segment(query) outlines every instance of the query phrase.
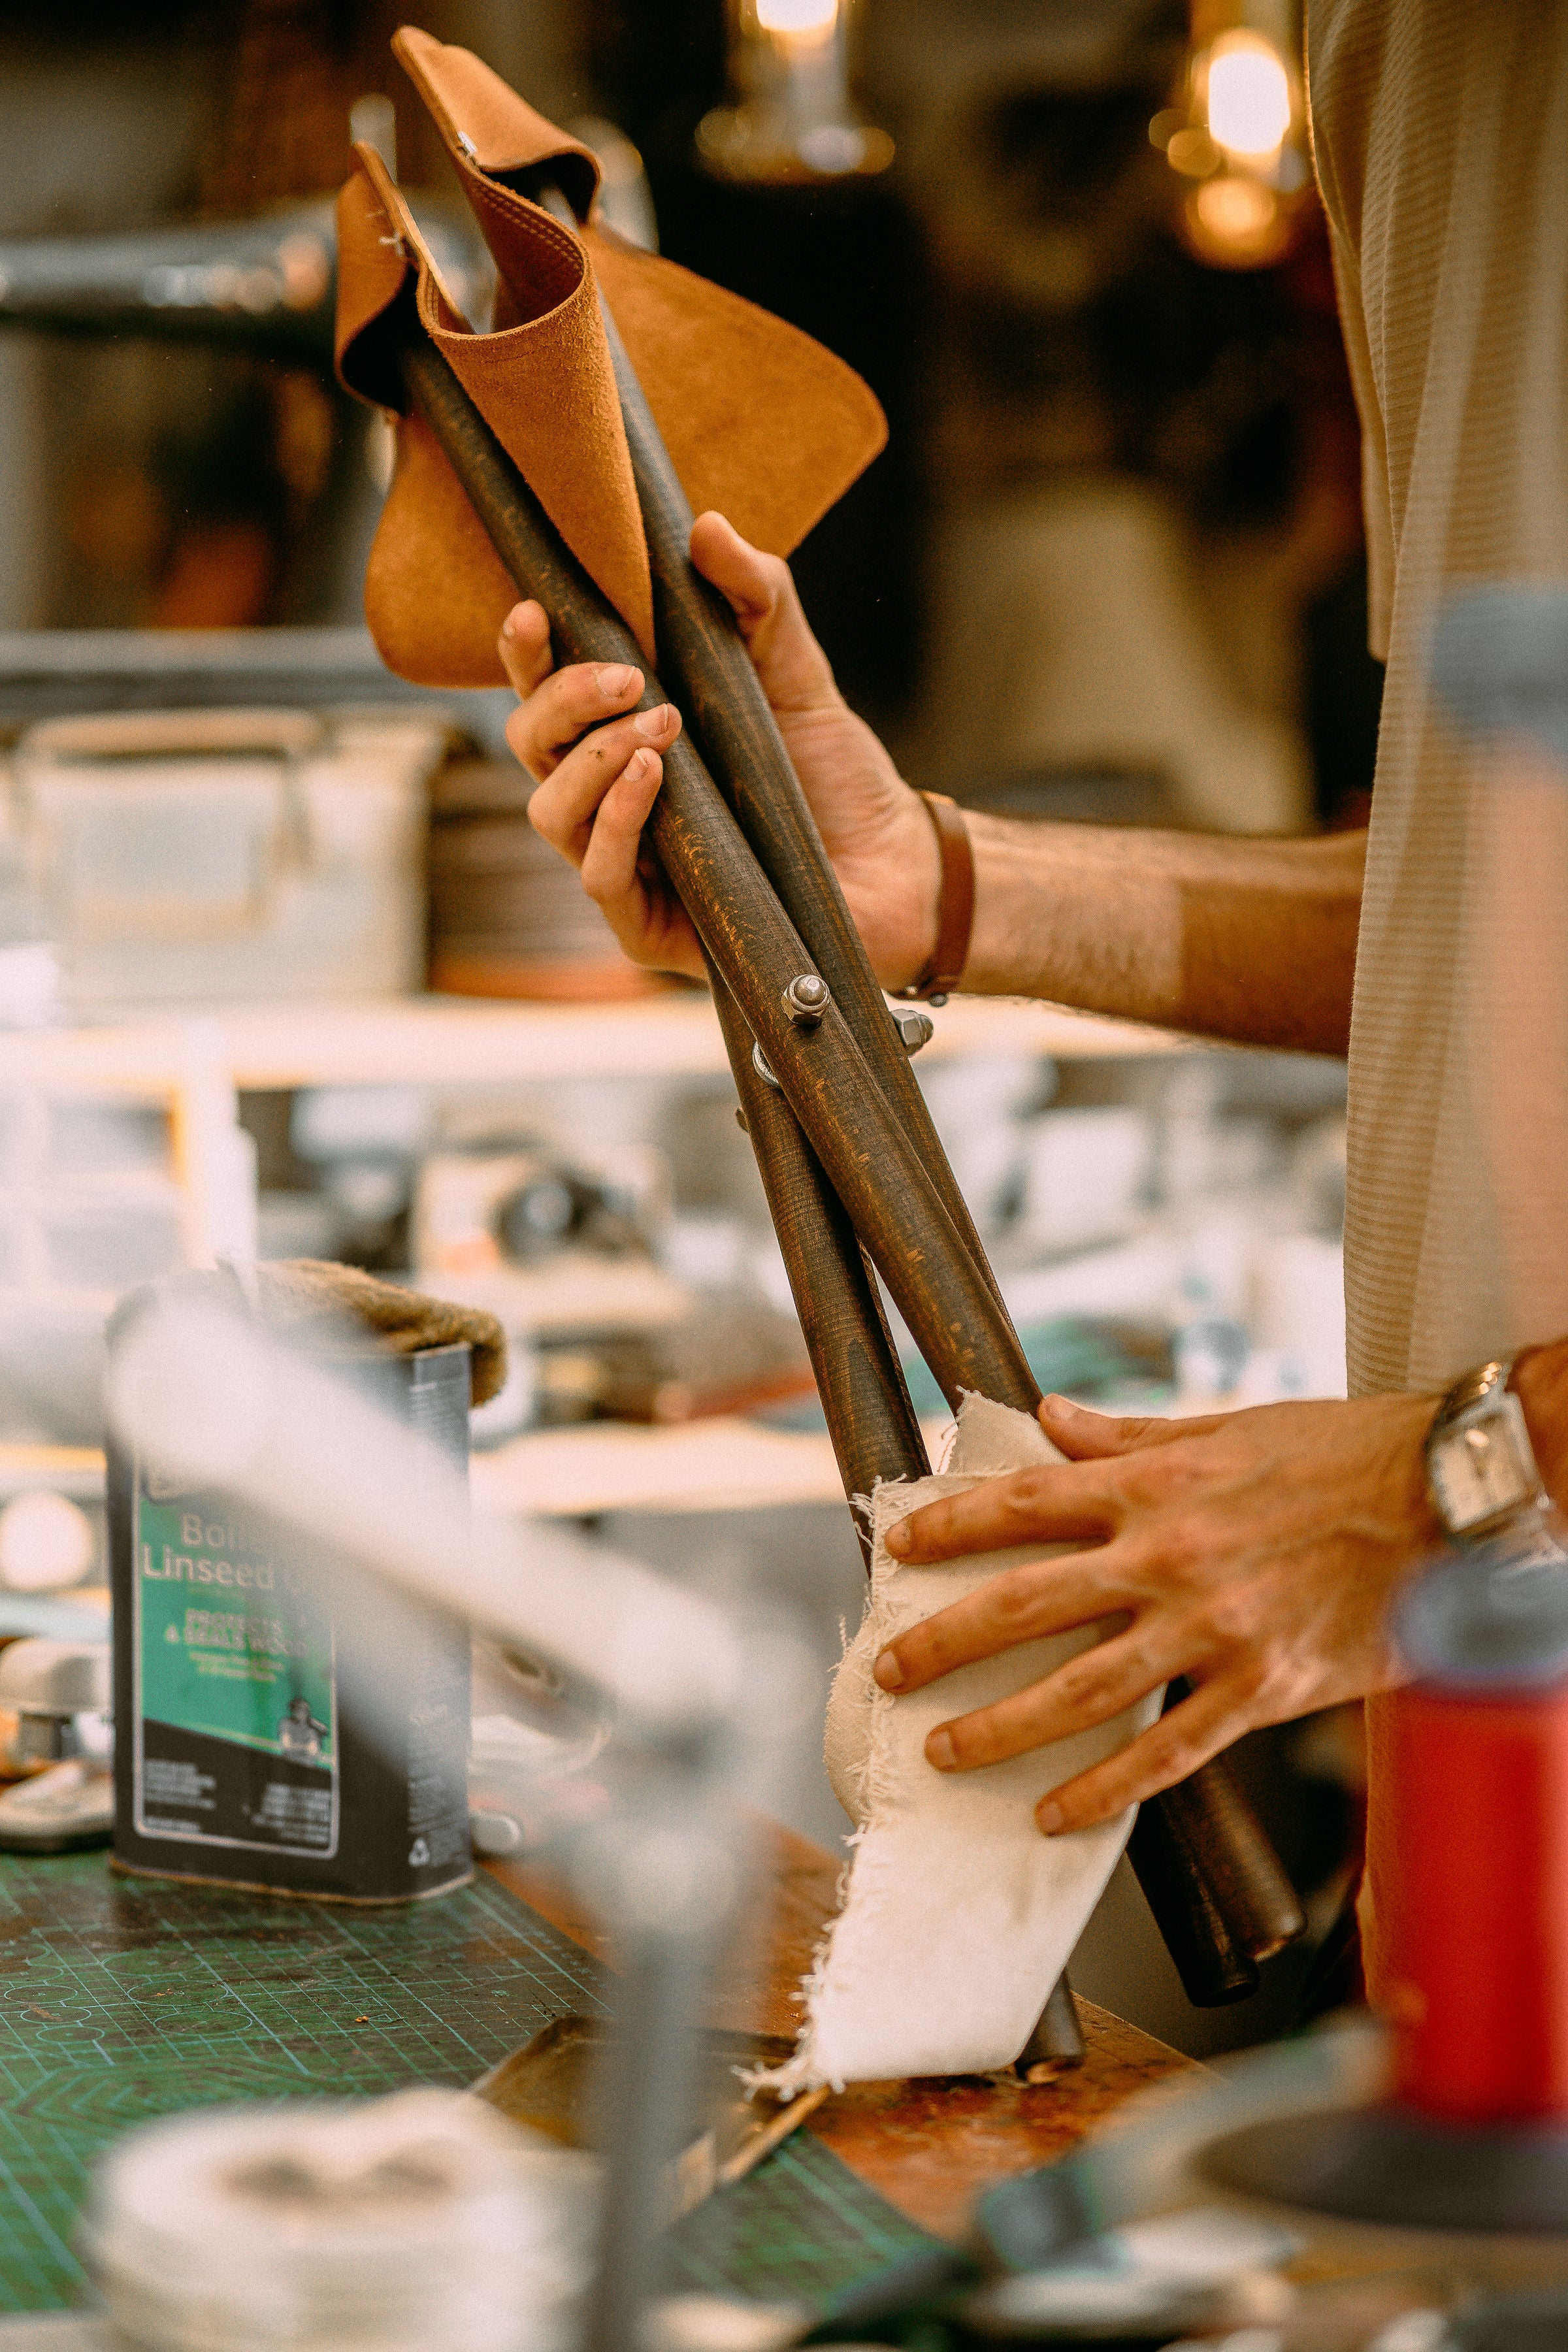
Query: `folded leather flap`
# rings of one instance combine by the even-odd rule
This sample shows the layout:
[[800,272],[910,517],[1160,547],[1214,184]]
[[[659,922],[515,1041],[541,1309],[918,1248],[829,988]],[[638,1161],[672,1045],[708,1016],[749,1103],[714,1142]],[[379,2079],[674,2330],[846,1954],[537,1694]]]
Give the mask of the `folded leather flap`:
[[847,364],[804,331],[679,266],[630,246],[605,228],[584,234],[596,276],[695,513],[716,508],[748,539],[770,552],[787,556],[879,452],[888,439],[885,415],[869,387]]
[[479,58],[462,47],[443,43],[416,26],[404,26],[393,36],[392,49],[419,92],[451,153],[468,158],[484,173],[500,174],[554,160],[562,185],[580,219],[587,219],[599,184],[600,168],[592,151],[540,115]]
[[[598,169],[588,151],[541,118],[472,54],[405,26],[393,45],[428,107],[498,268],[493,330],[477,334],[456,307],[379,157],[363,149],[340,203],[339,372],[348,389],[393,411],[405,405],[392,341],[392,314],[414,278],[419,318],[574,553],[653,656],[652,604],[646,545],[598,299],[603,290],[695,511],[717,507],[761,547],[787,554],[883,446],[886,422],[873,395],[853,371],[799,331],[669,262],[630,247],[591,221],[579,236],[508,184],[508,176],[549,161],[580,222],[591,215]],[[366,617],[388,667],[425,684],[502,683],[495,635],[515,593],[427,427],[405,415],[398,425],[398,461],[366,575]]]
[[[525,314],[491,334],[475,334],[458,310],[380,156],[364,146],[355,150],[356,175],[340,199],[339,373],[348,388],[390,409],[405,405],[395,358],[395,311],[414,277],[419,320],[569,545],[652,657],[652,604],[646,545],[595,288],[579,242],[548,215],[469,169],[464,173],[500,226],[491,241],[505,248]],[[426,427],[412,433],[407,418],[400,425],[398,463],[366,572],[366,618],[387,666],[425,684],[503,683],[495,638],[515,593],[494,553],[477,582],[456,577],[458,561],[472,562],[478,521],[455,520],[467,500]]]

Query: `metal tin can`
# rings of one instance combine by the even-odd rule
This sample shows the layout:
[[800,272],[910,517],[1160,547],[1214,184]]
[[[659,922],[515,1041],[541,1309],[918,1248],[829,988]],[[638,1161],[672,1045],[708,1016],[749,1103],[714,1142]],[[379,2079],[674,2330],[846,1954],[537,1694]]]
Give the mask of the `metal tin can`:
[[[177,1486],[110,1433],[108,1465],[117,1741],[114,1862],[126,1869],[362,1902],[399,1902],[444,1892],[472,1876],[466,1777],[471,1711],[467,1628],[437,1610],[374,1585],[367,1573],[218,1490]],[[468,1459],[470,1348],[460,1342],[400,1356],[368,1342],[332,1353],[334,1370],[466,1465]],[[111,1352],[149,1293],[126,1300],[109,1327]]]

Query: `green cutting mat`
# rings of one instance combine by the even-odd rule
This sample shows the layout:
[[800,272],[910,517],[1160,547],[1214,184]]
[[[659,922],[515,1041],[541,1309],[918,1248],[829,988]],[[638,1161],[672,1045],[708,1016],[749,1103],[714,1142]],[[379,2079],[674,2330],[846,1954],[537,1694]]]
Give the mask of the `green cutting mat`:
[[[595,1969],[585,1954],[489,1877],[435,1902],[364,1909],[114,1874],[98,1853],[48,1858],[0,1857],[0,2313],[60,2308],[79,2300],[82,2276],[72,2246],[93,2158],[121,2129],[184,2107],[252,2098],[384,2093],[418,2081],[461,2087],[563,2012],[603,2013]],[[814,2140],[798,2136],[748,2178],[689,2217],[670,2237],[671,2283],[826,2303],[910,2247],[931,2242]]]

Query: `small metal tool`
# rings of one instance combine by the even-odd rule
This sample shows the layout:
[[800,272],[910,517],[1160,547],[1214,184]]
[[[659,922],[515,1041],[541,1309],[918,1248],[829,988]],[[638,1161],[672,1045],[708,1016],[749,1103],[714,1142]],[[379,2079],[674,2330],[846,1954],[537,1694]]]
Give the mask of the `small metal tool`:
[[[710,2031],[697,2034],[697,2108],[689,2136],[665,2173],[666,2209],[671,2220],[691,2210],[714,2190],[745,2176],[827,2097],[826,2085],[784,2099],[764,2091],[747,2095],[742,2074],[784,2064],[795,2046],[788,2037]],[[557,2020],[489,2072],[475,2086],[477,2094],[511,2118],[574,2147],[594,2147],[594,2096],[616,2028],[605,2020],[571,2014]]]

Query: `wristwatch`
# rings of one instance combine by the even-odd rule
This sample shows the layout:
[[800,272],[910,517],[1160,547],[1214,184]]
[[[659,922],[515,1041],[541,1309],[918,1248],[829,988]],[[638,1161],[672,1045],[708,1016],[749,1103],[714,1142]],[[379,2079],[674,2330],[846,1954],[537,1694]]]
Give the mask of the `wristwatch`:
[[1473,1547],[1505,1538],[1545,1543],[1561,1550],[1555,1510],[1539,1471],[1520,1400],[1509,1388],[1512,1360],[1493,1360],[1466,1373],[1445,1395],[1426,1438],[1425,1453],[1428,1494],[1451,1541]]

